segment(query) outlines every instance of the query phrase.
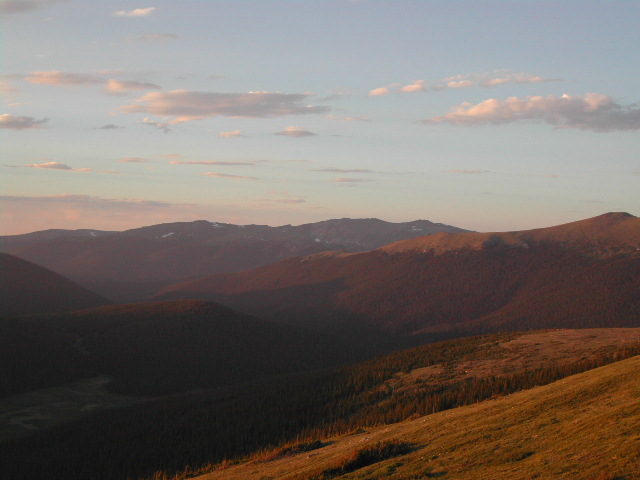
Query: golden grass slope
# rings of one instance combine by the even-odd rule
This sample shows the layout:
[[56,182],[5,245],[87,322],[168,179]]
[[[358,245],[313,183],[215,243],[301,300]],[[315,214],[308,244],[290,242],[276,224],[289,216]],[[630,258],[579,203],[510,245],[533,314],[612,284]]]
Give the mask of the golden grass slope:
[[379,442],[394,439],[415,445],[411,453],[383,461],[337,478],[350,479],[383,479],[404,480],[433,478],[462,480],[529,479],[640,480],[640,356],[567,378],[555,383],[485,402],[325,441],[325,446],[313,451],[269,461],[257,459],[198,477],[199,480],[259,480],[310,479],[337,466],[355,451]]

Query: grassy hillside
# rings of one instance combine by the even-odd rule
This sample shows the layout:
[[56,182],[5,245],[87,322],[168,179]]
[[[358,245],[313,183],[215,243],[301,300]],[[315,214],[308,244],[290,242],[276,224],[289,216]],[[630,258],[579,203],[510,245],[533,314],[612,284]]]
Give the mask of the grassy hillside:
[[[587,480],[632,480],[640,478],[640,385],[636,376],[640,366],[640,356],[567,378],[554,383],[504,397],[395,424],[323,440],[321,448],[292,455],[272,456],[265,455],[246,463],[221,469],[212,473],[196,477],[200,480],[318,479],[323,478],[400,480],[434,478],[462,480],[493,480],[506,477],[513,480],[561,478]],[[357,453],[382,441],[383,445],[394,440],[409,445],[410,452],[371,464],[347,474],[332,476],[331,472]]]
[[640,330],[559,331],[485,336],[445,342],[399,352],[365,362],[326,372],[269,378],[228,388],[172,396],[124,409],[101,412],[76,423],[46,431],[28,438],[2,444],[8,463],[0,464],[1,470],[14,479],[34,479],[42,471],[49,472],[49,478],[80,479],[149,478],[158,470],[168,471],[170,476],[190,465],[194,468],[248,455],[258,451],[293,442],[308,442],[373,426],[401,421],[423,414],[441,411],[530,388],[640,352]]

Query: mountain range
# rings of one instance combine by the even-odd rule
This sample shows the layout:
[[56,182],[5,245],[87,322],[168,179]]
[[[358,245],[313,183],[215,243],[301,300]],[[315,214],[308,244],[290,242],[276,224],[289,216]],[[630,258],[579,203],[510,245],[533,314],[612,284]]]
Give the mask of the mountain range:
[[160,287],[179,280],[195,278],[215,273],[240,271],[276,262],[284,259],[332,250],[355,252],[370,250],[398,240],[407,239],[439,232],[461,232],[466,230],[425,220],[402,223],[391,223],[376,219],[350,219],[345,218],[295,226],[237,225],[204,221],[168,223],[119,232],[106,232],[94,230],[51,230],[21,235],[0,237],[0,252],[9,253],[48,268],[116,301],[137,301],[150,295]]
[[388,334],[475,334],[493,331],[538,328],[577,328],[640,325],[640,219],[625,213],[612,213],[555,227],[517,232],[489,233],[440,233],[398,242],[363,253],[328,252],[284,261],[248,271],[206,277],[165,287],[153,298],[158,299],[196,298],[212,300],[266,318],[280,318],[322,331],[332,331],[358,326]]
[[[0,468],[9,478],[94,478],[178,479],[189,478],[281,478],[303,480],[343,478],[525,478],[563,475],[578,478],[635,479],[637,406],[633,373],[637,362],[583,374],[582,380],[553,381],[640,354],[640,218],[618,211],[569,224],[524,231],[477,233],[424,221],[395,224],[374,220],[334,220],[295,227],[240,226],[200,221],[158,225],[122,232],[54,230],[0,238],[2,273],[0,287],[0,446],[5,453]],[[607,429],[583,442],[584,432],[597,431],[600,417]],[[489,447],[465,446],[465,434]],[[599,456],[591,441],[616,461]],[[553,453],[559,449],[569,452],[559,460]],[[580,426],[571,420],[578,406]],[[544,390],[528,389],[550,383]]]

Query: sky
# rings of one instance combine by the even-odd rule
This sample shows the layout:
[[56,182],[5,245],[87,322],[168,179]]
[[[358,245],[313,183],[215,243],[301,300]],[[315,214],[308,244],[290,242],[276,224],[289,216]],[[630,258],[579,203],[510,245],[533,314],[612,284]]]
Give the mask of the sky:
[[556,225],[620,210],[640,217],[640,5],[639,1],[530,1],[370,0],[262,1],[224,0],[196,1],[0,0],[0,235],[11,235],[53,228],[121,230],[166,222],[204,220],[238,224],[295,225],[336,218],[378,218],[395,223],[423,219],[479,231],[512,231]]

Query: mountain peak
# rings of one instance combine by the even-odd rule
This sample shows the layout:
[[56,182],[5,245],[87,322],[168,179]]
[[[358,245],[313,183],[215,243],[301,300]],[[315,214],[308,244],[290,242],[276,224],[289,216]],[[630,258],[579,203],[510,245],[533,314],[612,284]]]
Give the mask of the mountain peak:
[[624,250],[636,251],[640,246],[640,218],[625,212],[610,212],[595,217],[555,226],[521,231],[499,232],[440,233],[408,240],[403,240],[384,247],[381,250],[391,253],[413,250],[431,251],[437,253],[468,248],[478,250],[491,245],[499,244],[524,247],[537,243],[554,242],[563,244],[592,245],[597,253],[610,253]]

